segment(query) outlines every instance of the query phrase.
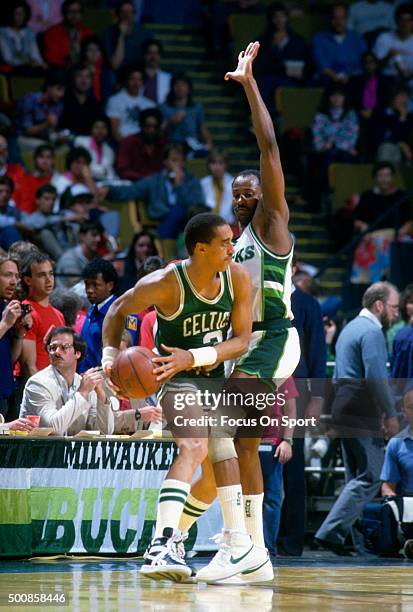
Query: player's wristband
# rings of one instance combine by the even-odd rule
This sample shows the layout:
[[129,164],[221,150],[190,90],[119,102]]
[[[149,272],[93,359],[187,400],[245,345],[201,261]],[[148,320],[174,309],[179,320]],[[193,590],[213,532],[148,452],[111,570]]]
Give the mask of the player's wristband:
[[115,359],[119,353],[119,349],[116,348],[111,346],[107,346],[103,348],[102,353],[102,359],[101,361],[104,372],[107,367],[111,367]]
[[189,352],[191,352],[194,358],[194,363],[192,367],[194,368],[203,366],[212,365],[216,362],[217,358],[217,353],[216,349],[212,346],[208,347],[204,347],[195,349],[189,349]]

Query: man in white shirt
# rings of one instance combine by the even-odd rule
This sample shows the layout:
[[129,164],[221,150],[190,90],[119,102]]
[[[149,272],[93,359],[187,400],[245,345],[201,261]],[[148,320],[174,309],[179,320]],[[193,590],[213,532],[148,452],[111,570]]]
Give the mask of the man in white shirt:
[[85,357],[86,345],[82,338],[69,327],[58,327],[53,330],[46,341],[46,349],[49,354],[51,365],[39,371],[28,380],[25,387],[20,412],[20,418],[24,418],[28,415],[40,415],[40,427],[52,427],[55,433],[59,435],[74,435],[83,429],[97,430],[105,434],[112,434],[114,430],[114,418],[110,402],[104,389],[104,381],[100,368],[91,368],[81,376],[76,373],[77,362]]
[[170,90],[172,76],[171,73],[164,71],[160,69],[162,49],[160,41],[153,39],[146,41],[143,45],[144,67],[144,84],[143,95],[148,99],[159,105],[164,103]]
[[406,79],[408,80],[413,78],[413,8],[412,4],[402,4],[395,10],[396,31],[388,32],[383,32],[377,39],[373,51],[383,66],[383,74],[389,76]]
[[143,86],[143,73],[140,68],[130,67],[125,74],[125,87],[118,93],[110,97],[107,103],[106,113],[110,119],[113,136],[118,143],[123,138],[140,132],[139,121],[139,116],[141,111],[155,107],[155,103],[141,94],[141,90]]

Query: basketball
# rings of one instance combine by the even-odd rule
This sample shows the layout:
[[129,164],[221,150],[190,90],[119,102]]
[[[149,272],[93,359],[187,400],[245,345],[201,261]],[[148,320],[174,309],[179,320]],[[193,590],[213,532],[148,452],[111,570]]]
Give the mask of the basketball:
[[144,347],[137,346],[129,348],[118,355],[114,362],[112,370],[111,378],[113,382],[120,390],[121,394],[131,399],[143,399],[158,391],[160,385],[153,373],[154,364],[152,362],[152,358],[156,356],[152,351]]

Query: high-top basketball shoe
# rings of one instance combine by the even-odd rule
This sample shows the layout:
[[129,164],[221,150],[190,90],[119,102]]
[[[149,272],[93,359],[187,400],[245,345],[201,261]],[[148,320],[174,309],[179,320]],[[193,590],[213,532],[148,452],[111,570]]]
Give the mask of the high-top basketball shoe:
[[192,573],[180,551],[182,545],[182,538],[181,533],[170,528],[164,528],[162,537],[154,538],[144,555],[145,563],[141,568],[140,572],[142,575],[155,580],[171,580],[175,582],[181,582],[186,580],[190,577]]

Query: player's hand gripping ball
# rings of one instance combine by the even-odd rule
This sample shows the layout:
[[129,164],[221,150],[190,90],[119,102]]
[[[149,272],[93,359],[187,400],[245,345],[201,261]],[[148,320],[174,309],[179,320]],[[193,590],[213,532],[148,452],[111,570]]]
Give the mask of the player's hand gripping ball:
[[111,376],[112,382],[120,389],[119,394],[130,399],[143,399],[157,392],[160,388],[160,384],[153,373],[154,365],[151,358],[158,356],[147,348],[138,346],[136,347],[131,347],[119,353],[113,364]]

